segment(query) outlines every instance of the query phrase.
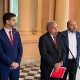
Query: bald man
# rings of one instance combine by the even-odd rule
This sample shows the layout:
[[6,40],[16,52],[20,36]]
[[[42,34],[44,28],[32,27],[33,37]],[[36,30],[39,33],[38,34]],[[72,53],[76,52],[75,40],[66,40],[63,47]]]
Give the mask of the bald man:
[[52,69],[55,68],[57,70],[63,65],[65,57],[65,51],[63,45],[64,45],[62,39],[61,35],[59,33],[58,35],[57,23],[54,21],[50,22],[48,22],[46,26],[47,33],[44,34],[40,37],[39,42],[39,49],[41,57],[41,68],[40,66],[41,72],[41,80],[59,80],[61,79],[51,78],[50,76]]
[[[65,41],[64,45],[65,44],[66,53],[66,57],[65,61],[66,59],[64,66],[68,67],[67,68],[65,75],[63,80],[66,80],[67,75],[69,72],[69,80],[76,80],[76,74],[79,62],[80,50],[80,34],[77,30],[77,24],[75,20],[71,20],[67,22],[67,30],[62,32],[64,43]],[[72,53],[72,54],[71,55],[71,53]]]

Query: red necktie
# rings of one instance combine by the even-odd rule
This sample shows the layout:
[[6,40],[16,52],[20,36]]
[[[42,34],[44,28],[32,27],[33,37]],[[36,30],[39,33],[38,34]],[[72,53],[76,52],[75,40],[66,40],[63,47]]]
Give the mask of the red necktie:
[[9,31],[10,41],[12,46],[13,46],[13,42],[12,31]]
[[57,48],[56,36],[52,36],[54,37],[54,43],[56,46]]

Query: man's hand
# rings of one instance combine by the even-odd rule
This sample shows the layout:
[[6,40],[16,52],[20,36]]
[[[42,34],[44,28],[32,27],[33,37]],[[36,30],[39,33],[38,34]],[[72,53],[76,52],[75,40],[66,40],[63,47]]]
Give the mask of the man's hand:
[[19,66],[19,64],[15,62],[14,61],[11,65],[12,69],[17,69]]
[[59,70],[59,68],[63,65],[60,63],[56,63],[54,66],[55,70]]

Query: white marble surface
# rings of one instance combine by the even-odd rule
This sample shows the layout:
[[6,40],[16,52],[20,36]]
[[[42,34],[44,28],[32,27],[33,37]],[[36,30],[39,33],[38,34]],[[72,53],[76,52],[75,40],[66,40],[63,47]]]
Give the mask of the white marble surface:
[[80,80],[80,69],[78,69],[77,73],[76,80]]

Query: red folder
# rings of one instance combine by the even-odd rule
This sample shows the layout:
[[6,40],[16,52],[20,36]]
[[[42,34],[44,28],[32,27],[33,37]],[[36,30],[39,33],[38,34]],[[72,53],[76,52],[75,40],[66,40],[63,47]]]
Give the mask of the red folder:
[[57,72],[53,67],[52,73],[51,71],[50,77],[55,78],[63,78],[65,71],[66,71],[66,67],[61,67]]

